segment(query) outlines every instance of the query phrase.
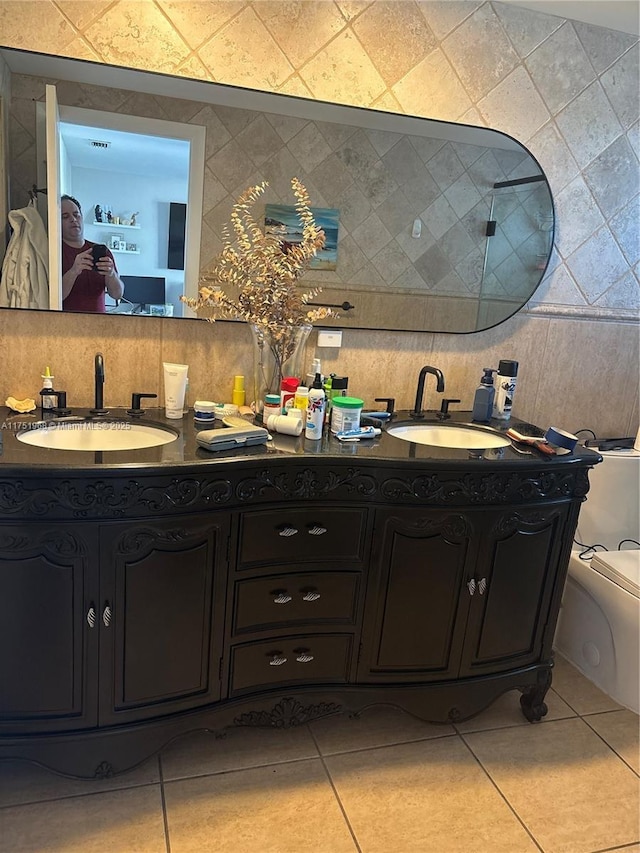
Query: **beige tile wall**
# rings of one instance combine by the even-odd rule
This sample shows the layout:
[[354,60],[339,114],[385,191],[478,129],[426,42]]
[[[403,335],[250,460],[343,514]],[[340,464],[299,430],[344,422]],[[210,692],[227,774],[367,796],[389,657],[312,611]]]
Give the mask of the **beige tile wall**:
[[[638,327],[633,323],[639,307],[637,212],[638,168],[637,38],[496,2],[258,2],[118,2],[54,0],[0,0],[0,30],[6,45],[313,97],[492,126],[514,135],[532,149],[549,175],[558,207],[559,229],[555,264],[527,311],[491,331],[466,336],[346,331],[342,350],[318,351],[326,368],[350,375],[350,387],[372,402],[374,396],[396,396],[399,407],[411,406],[418,369],[426,362],[442,367],[447,381],[446,396],[459,397],[468,408],[482,368],[502,357],[517,358],[522,365],[514,412],[526,418],[574,430],[586,425],[600,433],[634,433],[638,423]],[[243,326],[141,318],[86,317],[3,311],[0,322],[0,396],[36,394],[41,370],[48,362],[76,405],[90,403],[93,353],[101,348],[107,360],[109,405],[126,405],[130,391],[159,391],[162,359],[189,361],[194,392],[199,396],[228,397],[233,373],[251,373],[249,334]]]

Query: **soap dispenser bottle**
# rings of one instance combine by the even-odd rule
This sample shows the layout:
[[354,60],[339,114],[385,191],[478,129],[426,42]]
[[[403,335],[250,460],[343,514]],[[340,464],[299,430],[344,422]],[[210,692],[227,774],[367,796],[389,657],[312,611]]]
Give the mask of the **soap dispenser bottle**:
[[477,422],[488,423],[492,416],[495,393],[493,382],[493,373],[495,373],[495,369],[487,368],[483,368],[483,375],[475,393],[472,414],[472,420]]
[[51,374],[49,366],[46,366],[44,374],[41,375],[42,381],[42,388],[40,392],[41,402],[41,408],[43,412],[52,410],[56,404],[56,399],[53,386],[53,382],[54,378]]

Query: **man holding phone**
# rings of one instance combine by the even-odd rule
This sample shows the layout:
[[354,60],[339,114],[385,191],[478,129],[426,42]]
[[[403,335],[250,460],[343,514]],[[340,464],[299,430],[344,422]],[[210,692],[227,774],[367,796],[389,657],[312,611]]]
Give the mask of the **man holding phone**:
[[122,298],[124,286],[118,274],[113,256],[106,246],[85,240],[83,230],[83,218],[80,203],[74,198],[68,195],[62,195],[61,201],[62,265],[62,284],[63,310],[101,313],[105,313],[105,291],[114,299]]

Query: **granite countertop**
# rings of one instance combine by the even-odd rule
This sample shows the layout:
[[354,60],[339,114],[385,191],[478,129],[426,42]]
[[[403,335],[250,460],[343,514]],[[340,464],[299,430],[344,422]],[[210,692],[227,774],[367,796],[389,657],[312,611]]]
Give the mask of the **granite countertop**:
[[[373,439],[350,443],[340,442],[327,431],[321,440],[313,441],[274,433],[271,440],[266,444],[226,451],[209,452],[197,445],[196,436],[201,427],[196,425],[191,413],[180,420],[167,420],[162,409],[146,409],[144,417],[134,419],[139,423],[158,423],[180,431],[177,440],[163,446],[139,450],[121,451],[78,451],[46,449],[28,445],[18,440],[19,431],[31,428],[41,420],[39,409],[28,415],[20,415],[3,408],[0,414],[0,469],[6,474],[35,473],[35,469],[46,469],[51,473],[89,472],[93,470],[140,468],[166,472],[167,467],[185,469],[290,458],[296,456],[299,461],[319,459],[391,462],[403,466],[462,468],[491,467],[501,471],[507,466],[528,467],[553,466],[571,464],[593,465],[600,461],[600,455],[579,445],[573,453],[551,457],[536,450],[512,446],[480,452],[459,449],[439,448],[405,441],[385,433]],[[455,412],[445,425],[466,424],[470,423],[470,412]],[[131,420],[124,409],[111,409],[107,418]],[[514,418],[508,424],[495,422],[489,426],[502,432],[511,424],[517,427],[519,421]],[[408,412],[398,412],[392,425],[410,421]],[[442,424],[433,412],[427,412],[423,423]],[[88,416],[87,410],[73,410],[73,417]],[[217,420],[215,428],[225,428]]]

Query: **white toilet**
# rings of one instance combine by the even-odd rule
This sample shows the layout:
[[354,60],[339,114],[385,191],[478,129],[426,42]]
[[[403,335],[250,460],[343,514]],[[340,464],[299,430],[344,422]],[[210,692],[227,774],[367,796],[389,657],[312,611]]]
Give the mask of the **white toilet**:
[[[614,700],[640,714],[640,547],[633,542],[626,542],[617,550],[622,539],[640,540],[640,450],[615,451],[600,451],[604,461],[589,472],[590,488],[586,501],[581,508],[554,644],[557,650]],[[583,560],[578,556],[583,549],[576,542],[589,546],[599,544],[610,550],[589,552],[590,560]]]

